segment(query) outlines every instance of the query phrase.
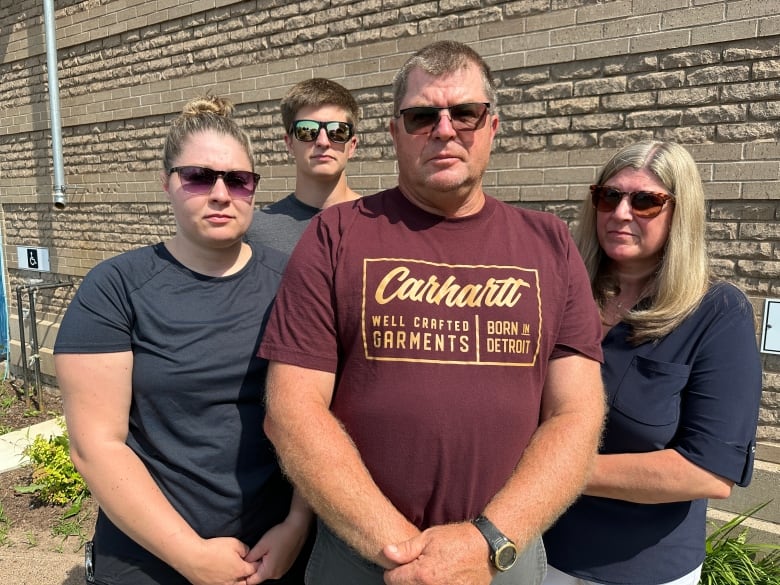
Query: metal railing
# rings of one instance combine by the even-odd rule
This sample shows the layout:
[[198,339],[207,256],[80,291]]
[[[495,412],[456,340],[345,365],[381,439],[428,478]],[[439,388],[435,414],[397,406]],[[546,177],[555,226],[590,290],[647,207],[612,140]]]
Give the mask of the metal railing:
[[30,329],[30,340],[31,354],[29,358],[29,362],[32,366],[35,379],[34,388],[37,396],[38,410],[44,411],[44,403],[40,364],[40,350],[37,329],[37,317],[35,307],[35,302],[38,291],[45,289],[50,289],[73,286],[73,282],[60,282],[20,285],[16,287],[20,348],[21,346],[21,359],[24,376],[24,390],[26,405],[29,411],[32,405],[31,400],[30,373],[28,363],[24,323],[23,294],[26,290],[28,294]]

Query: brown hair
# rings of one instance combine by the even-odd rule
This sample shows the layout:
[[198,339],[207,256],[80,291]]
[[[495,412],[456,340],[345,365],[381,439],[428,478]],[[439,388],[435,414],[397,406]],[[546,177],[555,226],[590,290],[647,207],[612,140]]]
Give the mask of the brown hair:
[[337,107],[345,111],[348,122],[356,128],[359,121],[359,106],[349,90],[338,83],[324,78],[313,78],[299,83],[292,87],[282,99],[280,105],[285,132],[289,132],[299,110],[305,107],[316,107],[328,105]]
[[437,77],[465,68],[472,64],[477,66],[481,74],[485,94],[493,109],[497,106],[497,97],[496,86],[490,68],[481,56],[475,51],[466,45],[455,41],[439,41],[426,46],[410,57],[396,74],[393,81],[393,101],[394,113],[398,112],[402,101],[407,91],[408,77],[413,69],[419,68],[430,75]]

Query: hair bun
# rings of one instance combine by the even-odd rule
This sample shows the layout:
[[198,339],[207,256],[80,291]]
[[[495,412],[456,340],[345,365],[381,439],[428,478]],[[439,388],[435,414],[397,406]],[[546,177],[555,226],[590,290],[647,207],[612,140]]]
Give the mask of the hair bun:
[[182,113],[182,117],[193,117],[205,114],[211,114],[230,118],[234,110],[233,103],[226,99],[217,96],[207,95],[205,96],[197,97],[189,101],[184,107]]

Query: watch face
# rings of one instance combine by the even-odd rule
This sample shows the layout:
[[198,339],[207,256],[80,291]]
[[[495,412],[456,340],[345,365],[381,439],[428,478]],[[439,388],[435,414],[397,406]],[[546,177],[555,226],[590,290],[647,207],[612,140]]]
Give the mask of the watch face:
[[495,554],[495,564],[498,569],[502,571],[505,571],[511,568],[514,564],[517,558],[517,551],[515,546],[510,542],[503,545]]

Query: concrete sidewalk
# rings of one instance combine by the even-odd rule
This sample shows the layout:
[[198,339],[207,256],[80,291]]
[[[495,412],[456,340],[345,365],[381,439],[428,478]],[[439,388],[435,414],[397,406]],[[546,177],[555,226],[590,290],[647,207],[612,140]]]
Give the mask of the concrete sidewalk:
[[[84,584],[83,551],[73,552],[65,548],[61,551],[46,550],[40,547],[34,549],[13,547],[0,547],[0,584],[13,583],[21,585],[77,585]],[[64,434],[57,417],[23,429],[0,435],[0,473],[19,468],[29,462],[23,454],[24,450],[39,434],[47,438]]]
[[58,436],[63,434],[63,430],[59,423],[60,418],[55,418],[31,426],[23,429],[0,435],[0,473],[14,469],[25,465],[28,461],[23,454],[24,449],[34,440],[36,436],[41,435],[47,439],[53,436]]

